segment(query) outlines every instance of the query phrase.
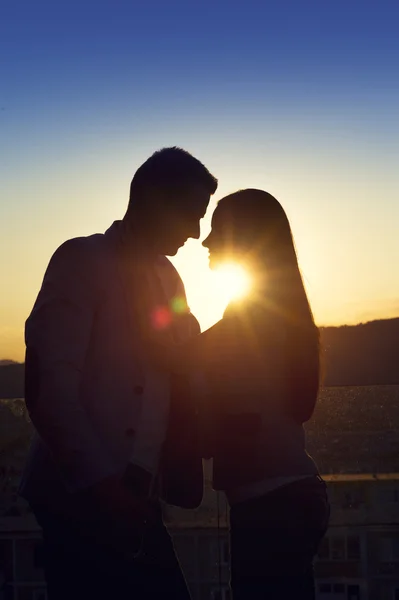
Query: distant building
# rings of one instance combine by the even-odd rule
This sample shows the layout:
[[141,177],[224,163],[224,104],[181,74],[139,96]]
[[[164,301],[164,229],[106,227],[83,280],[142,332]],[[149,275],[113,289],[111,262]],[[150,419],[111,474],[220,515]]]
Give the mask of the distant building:
[[[385,474],[375,475],[326,475],[332,507],[331,525],[327,536],[322,544],[316,564],[317,590],[317,600],[399,600],[399,474]],[[184,511],[168,507],[165,515],[194,600],[230,600],[229,587],[229,553],[226,504],[220,495],[217,512],[217,495],[207,487],[202,507],[196,511]],[[31,515],[0,518],[0,600],[45,600],[46,596],[42,565],[40,530]]]
[[399,473],[391,474],[369,475],[365,474],[353,475],[340,475],[325,477],[328,483],[332,510],[330,529],[320,549],[316,567],[318,600],[399,600]]
[[[329,532],[320,548],[315,567],[317,582],[317,600],[399,600],[399,473],[374,475],[366,474],[325,476],[328,486],[332,512]],[[220,528],[218,537],[215,511],[213,519],[197,520],[197,527],[190,527],[186,519],[182,527],[175,528],[175,543],[191,589],[193,600],[229,600],[228,582],[229,578],[228,563],[228,536],[224,505],[220,502]],[[215,509],[215,497],[212,503]]]
[[41,532],[35,520],[29,514],[24,516],[0,518],[0,600],[46,600],[47,596],[43,570],[43,558]]

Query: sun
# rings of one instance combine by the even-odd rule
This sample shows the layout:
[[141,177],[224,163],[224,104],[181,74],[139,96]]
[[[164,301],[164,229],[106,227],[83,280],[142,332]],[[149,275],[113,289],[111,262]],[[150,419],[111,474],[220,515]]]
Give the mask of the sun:
[[251,281],[249,275],[245,269],[241,266],[233,263],[229,263],[220,267],[214,271],[217,281],[220,295],[225,297],[226,301],[236,300],[244,297],[249,291],[251,287]]
[[182,277],[184,282],[187,295],[188,304],[192,313],[199,321],[203,332],[222,319],[227,306],[230,302],[241,299],[248,294],[255,292],[255,278],[252,272],[246,269],[244,265],[231,259],[224,263],[220,263],[216,269],[210,269],[203,253],[189,253],[186,248],[186,253],[183,253],[172,261]]

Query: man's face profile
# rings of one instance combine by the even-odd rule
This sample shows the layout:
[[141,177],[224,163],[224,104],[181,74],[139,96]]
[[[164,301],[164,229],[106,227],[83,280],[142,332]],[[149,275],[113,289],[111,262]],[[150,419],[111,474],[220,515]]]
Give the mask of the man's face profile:
[[174,256],[177,252],[185,243],[190,238],[198,239],[200,236],[200,221],[205,215],[210,199],[209,191],[201,186],[194,186],[182,191],[174,194],[169,200],[162,203],[162,208],[159,212],[158,219],[160,249],[162,253],[168,256]]

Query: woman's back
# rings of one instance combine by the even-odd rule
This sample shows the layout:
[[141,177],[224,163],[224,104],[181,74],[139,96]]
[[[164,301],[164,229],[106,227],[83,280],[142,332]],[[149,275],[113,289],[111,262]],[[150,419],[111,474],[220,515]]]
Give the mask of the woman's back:
[[283,208],[273,196],[262,190],[248,189],[231,194],[220,201],[213,215],[211,233],[203,243],[209,250],[211,269],[232,261],[249,272],[254,284],[250,296],[241,303],[229,307],[222,321],[202,336],[197,364],[198,368],[204,367],[210,391],[210,400],[208,404],[209,452],[214,458],[213,488],[225,491],[230,505],[231,584],[234,598],[297,598],[314,600],[313,559],[328,522],[328,503],[325,486],[319,477],[316,465],[306,453],[303,423],[312,415],[317,397],[319,382],[319,340],[299,268],[290,224]]

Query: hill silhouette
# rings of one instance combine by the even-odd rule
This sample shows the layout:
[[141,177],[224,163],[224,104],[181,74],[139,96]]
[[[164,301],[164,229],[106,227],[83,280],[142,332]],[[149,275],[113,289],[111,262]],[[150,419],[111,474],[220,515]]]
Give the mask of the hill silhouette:
[[[398,350],[399,332],[399,318],[379,320],[353,326],[327,327],[320,328],[323,357],[324,385],[329,386],[393,385],[399,383],[399,354]],[[24,394],[24,365],[3,359],[0,363],[0,398],[21,398]]]
[[24,364],[11,362],[7,364],[0,365],[0,399],[24,398]]
[[388,385],[399,384],[399,354],[398,350],[399,332],[399,318],[394,319],[378,320],[354,326],[326,327],[320,329],[323,352],[324,386],[371,385]]

